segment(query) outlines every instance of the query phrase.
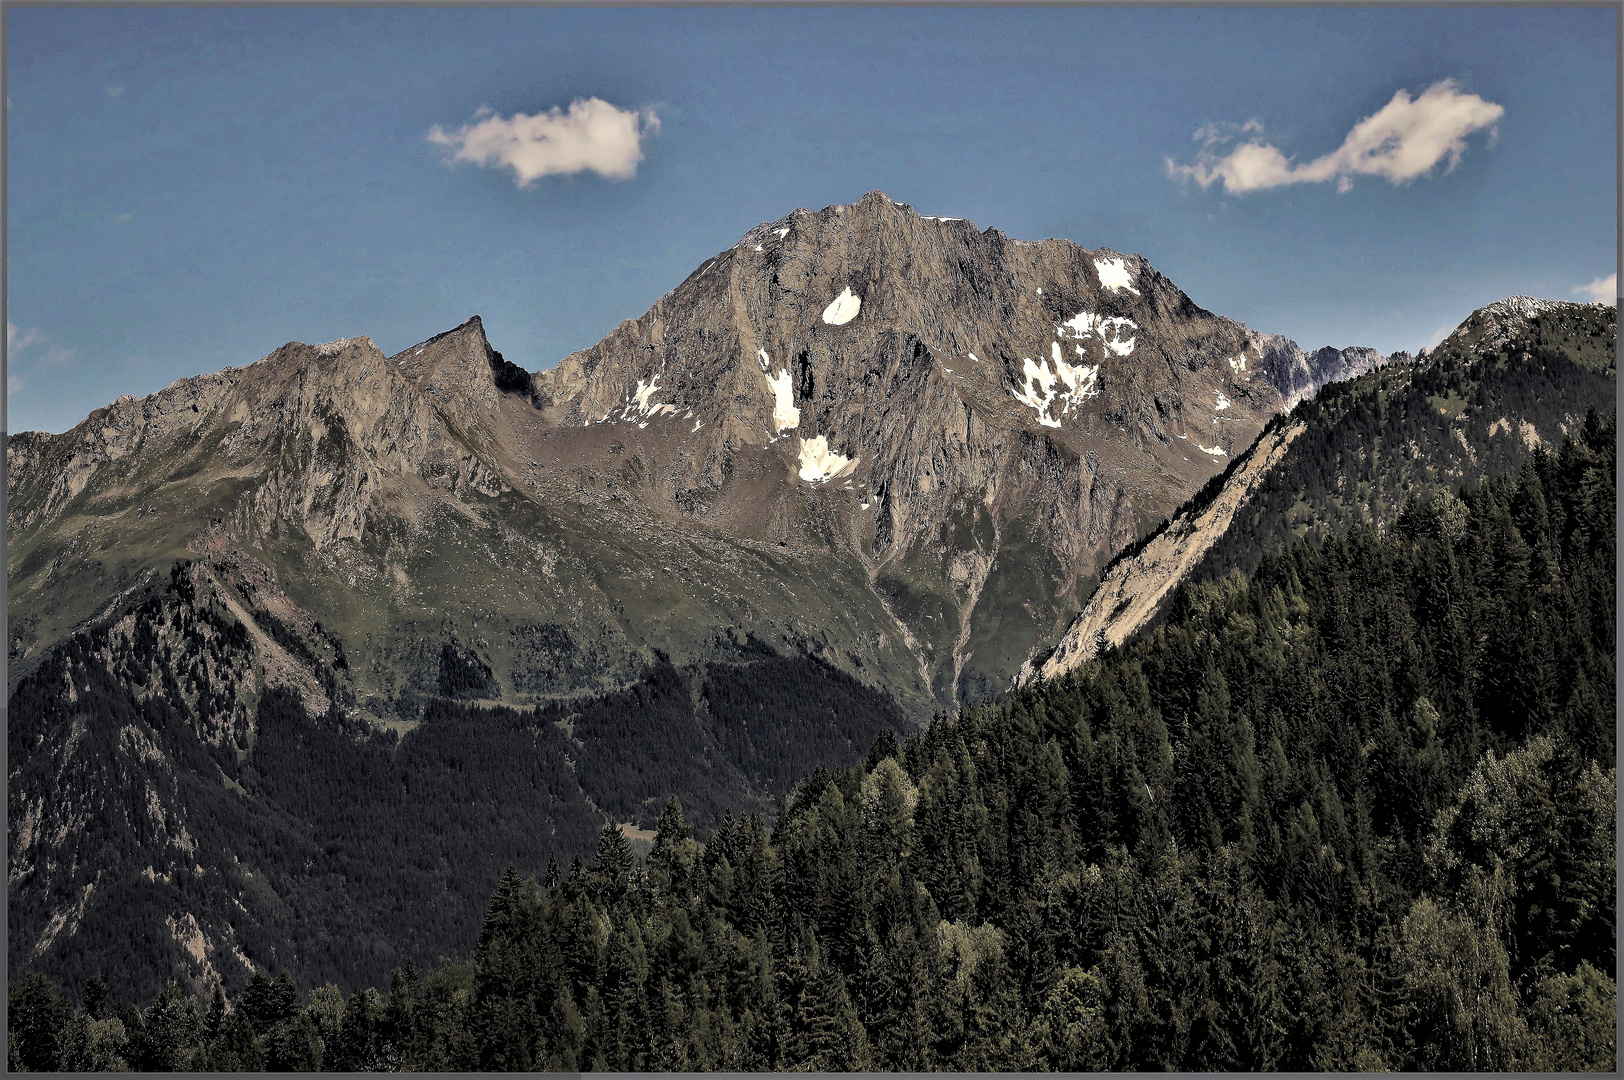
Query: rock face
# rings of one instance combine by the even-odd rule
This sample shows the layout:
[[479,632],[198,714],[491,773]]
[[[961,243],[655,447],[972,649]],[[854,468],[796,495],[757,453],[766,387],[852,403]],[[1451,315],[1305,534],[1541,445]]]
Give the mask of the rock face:
[[1576,431],[1589,407],[1605,408],[1615,397],[1616,311],[1612,306],[1511,297],[1475,311],[1434,349],[1417,359],[1401,352],[1373,364],[1370,350],[1350,349],[1303,354],[1292,345],[1266,345],[1272,376],[1288,389],[1298,377],[1340,383],[1267,430],[1217,485],[1189,502],[1144,547],[1113,562],[1086,606],[1052,650],[1023,666],[1018,683],[1064,675],[1094,655],[1101,641],[1117,646],[1150,621],[1177,586],[1255,568],[1260,557],[1304,536],[1322,537],[1359,524],[1383,529],[1396,520],[1406,502],[1453,497],[1460,486],[1489,476],[1515,474],[1529,451]]
[[[602,679],[628,678],[658,650],[677,657],[703,653],[717,628],[740,627],[826,658],[894,694],[917,714],[1004,687],[1027,654],[1078,609],[1097,567],[1221,468],[1286,401],[1377,357],[1368,350],[1314,357],[1201,309],[1141,258],[1060,241],[1022,242],[962,220],[925,217],[875,191],[853,205],[801,211],[754,228],[633,321],[549,371],[531,376],[490,347],[478,318],[389,358],[365,337],[312,346],[292,342],[255,365],[184,380],[146,399],[121,399],[62,436],[14,436],[8,470],[15,660],[26,661],[141,573],[197,550],[204,531],[264,567],[330,628],[370,634],[379,651],[357,674],[359,700],[385,713],[406,689],[418,622],[490,641],[502,698],[522,701],[532,678],[514,632],[544,622],[608,649]],[[36,598],[77,564],[80,587],[46,605]]]
[[1216,541],[1223,536],[1257,484],[1282,457],[1290,443],[1305,430],[1301,422],[1288,422],[1265,431],[1254,445],[1244,453],[1208,502],[1184,507],[1141,550],[1111,565],[1085,607],[1049,655],[1024,665],[1015,682],[1025,686],[1035,678],[1055,679],[1095,656],[1101,644],[1118,647],[1156,614],[1163,602],[1189,574]]
[[[1222,466],[1284,402],[1243,326],[1202,310],[1140,257],[1083,249],[1065,240],[1019,241],[960,219],[924,217],[874,191],[854,205],[799,211],[757,227],[699,269],[640,318],[534,380],[543,415],[557,427],[635,431],[659,463],[645,470],[644,500],[737,535],[775,539],[815,522],[822,543],[857,560],[907,631],[934,699],[943,704],[1003,686],[1029,649],[1078,602],[1095,568]],[[1321,372],[1290,372],[1292,393],[1306,392]],[[754,474],[773,484],[738,482]]]
[[1410,359],[1409,354],[1401,352],[1387,358],[1373,349],[1357,346],[1340,349],[1328,346],[1307,354],[1293,341],[1278,335],[1269,335],[1248,331],[1249,344],[1262,356],[1261,367],[1269,382],[1279,390],[1288,409],[1304,398],[1312,397],[1319,388],[1329,383],[1354,378],[1389,362]]
[[[148,943],[154,965],[169,951],[200,985],[289,955],[288,890],[312,889],[372,928],[404,890],[432,899],[447,886],[431,876],[358,892],[327,822],[361,820],[401,786],[303,786],[301,746],[365,771],[457,753],[474,729],[490,759],[451,808],[471,823],[445,846],[470,845],[517,781],[537,814],[501,857],[524,861],[589,843],[606,809],[649,825],[671,789],[715,818],[724,802],[770,807],[796,767],[865,754],[873,730],[1000,691],[1082,608],[1104,563],[1226,467],[1286,403],[1380,358],[1364,349],[1312,354],[1201,309],[1141,257],[1054,240],[1024,242],[958,219],[925,217],[875,191],[856,202],[761,224],[598,344],[533,375],[493,349],[478,318],[389,357],[367,337],[285,346],[254,364],[184,380],[144,399],[121,398],[60,436],[26,431],[7,443],[11,789],[14,963],[79,965],[84,951],[127,931],[117,912],[170,904]],[[477,929],[481,882],[439,932]],[[417,788],[386,821],[440,820]],[[446,936],[419,940],[423,957],[465,950]],[[500,705],[534,707],[519,714],[445,711]],[[625,754],[659,769],[625,771]]]

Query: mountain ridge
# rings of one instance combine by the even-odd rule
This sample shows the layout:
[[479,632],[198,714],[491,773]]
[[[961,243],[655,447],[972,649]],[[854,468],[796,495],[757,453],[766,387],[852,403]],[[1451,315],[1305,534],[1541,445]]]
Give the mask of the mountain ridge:
[[[855,560],[869,580],[868,620],[910,654],[905,666],[925,671],[917,691],[949,706],[965,692],[1000,685],[1065,604],[1028,607],[1028,595],[1081,595],[1096,567],[1203,480],[1280,406],[1281,395],[1243,359],[1257,335],[1197,307],[1140,257],[1061,241],[1019,242],[966,221],[926,218],[876,192],[853,204],[796,212],[752,228],[635,319],[546,372],[527,373],[492,348],[478,316],[388,357],[364,336],[314,346],[291,342],[252,365],[185,379],[143,399],[122,398],[61,436],[14,435],[7,483],[19,511],[12,531],[39,529],[110,465],[150,491],[187,471],[253,486],[247,499],[215,498],[224,527],[250,548],[302,530],[319,558],[345,564],[358,581],[399,575],[426,514],[518,494],[550,504],[611,491],[615,505],[646,507],[652,529],[688,521],[738,542],[812,547]],[[147,476],[129,461],[159,449],[180,459]],[[1320,375],[1299,361],[1288,394]],[[823,316],[842,294],[852,311],[837,323]],[[384,551],[357,562],[373,528]],[[185,538],[167,537],[167,549],[184,555]],[[690,649],[668,636],[650,647]]]
[[[1369,398],[1379,407],[1390,398],[1372,441],[1404,446],[1404,461],[1436,462],[1418,471],[1389,465],[1401,483],[1401,495],[1360,507],[1352,522],[1386,526],[1404,506],[1452,495],[1452,486],[1485,474],[1493,464],[1507,473],[1522,463],[1523,455],[1578,428],[1577,405],[1606,399],[1604,380],[1615,373],[1616,353],[1591,356],[1585,346],[1616,333],[1615,307],[1514,296],[1477,309],[1435,347],[1416,358],[1400,353],[1377,375],[1372,368],[1326,389],[1333,403],[1317,400],[1267,428],[1229,471],[1180,508],[1140,550],[1126,552],[1108,568],[1101,585],[1052,650],[1037,652],[1016,677],[1017,686],[1059,677],[1096,655],[1100,641],[1116,647],[1157,617],[1165,600],[1187,581],[1215,576],[1231,563],[1214,566],[1214,549],[1247,547],[1246,569],[1281,543],[1279,536],[1234,538],[1249,525],[1240,514],[1257,492],[1274,499],[1273,516],[1282,516],[1285,501],[1324,501],[1324,497],[1269,472],[1277,467],[1300,472],[1309,466],[1287,458],[1292,440],[1313,426],[1318,441],[1363,447],[1369,432],[1350,433],[1350,417],[1371,413]],[[1499,366],[1502,383],[1488,399],[1500,415],[1470,438],[1464,433],[1469,394],[1484,405],[1483,386]],[[1352,469],[1340,462],[1327,470],[1338,484],[1362,464],[1367,475],[1377,452],[1363,451]],[[1530,392],[1555,364],[1574,368],[1557,379],[1561,393]],[[1558,321],[1556,342],[1570,347],[1552,353],[1539,324],[1544,317]],[[1321,512],[1311,524],[1318,536],[1333,521]],[[1591,382],[1572,402],[1571,385]],[[1417,415],[1433,421],[1417,429]]]
[[[478,821],[505,821],[495,853],[522,863],[581,849],[607,814],[647,829],[673,792],[708,830],[727,806],[771,808],[795,771],[854,762],[881,728],[908,729],[1003,690],[1025,661],[1064,632],[1110,558],[1208,482],[1309,383],[1372,358],[1356,350],[1276,351],[1281,391],[1251,330],[1200,307],[1141,257],[929,218],[875,193],[854,204],[797,213],[752,229],[644,312],[549,372],[527,373],[494,349],[478,316],[388,356],[368,336],[282,346],[262,359],[104,406],[63,435],[15,434],[8,462],[9,693],[35,726],[13,728],[13,819],[49,823],[12,836],[14,963],[80,965],[142,913],[143,955],[194,981],[242,976],[235,954],[351,978],[388,958],[465,949],[482,890],[415,863],[381,878],[354,852],[433,827],[449,850],[478,842]],[[378,927],[392,896],[453,889],[443,914],[401,939]],[[365,961],[299,933],[296,909],[370,941]],[[95,843],[60,825],[105,815]],[[135,841],[147,827],[194,845]],[[102,777],[96,790],[50,777]],[[511,796],[535,792],[518,819]]]

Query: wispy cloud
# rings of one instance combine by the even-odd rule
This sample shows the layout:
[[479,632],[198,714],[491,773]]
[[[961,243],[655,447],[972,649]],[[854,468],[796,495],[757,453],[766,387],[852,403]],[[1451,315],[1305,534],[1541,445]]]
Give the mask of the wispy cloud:
[[1600,277],[1585,285],[1578,286],[1573,289],[1574,294],[1589,296],[1593,302],[1597,302],[1616,305],[1618,297],[1617,280],[1617,273]]
[[14,361],[25,358],[29,367],[62,367],[75,362],[76,356],[72,350],[57,344],[51,344],[41,353],[35,352],[35,347],[49,343],[50,337],[37,329],[21,329],[7,319],[7,358]]
[[108,98],[115,99],[119,97],[123,92],[124,88],[121,86],[105,87],[105,93]]
[[8,396],[15,396],[22,390],[24,383],[20,378],[14,375],[8,375],[7,380],[7,392]]
[[1438,327],[1433,333],[1429,335],[1422,349],[1430,350],[1434,348],[1459,326],[1459,321],[1455,320],[1444,324]]
[[24,330],[19,328],[8,319],[6,325],[6,345],[8,352],[19,352],[46,340],[45,336],[36,329],[30,329]]
[[[1224,122],[1204,125],[1193,136],[1202,146],[1194,163],[1186,165],[1167,157],[1165,164],[1169,178],[1195,181],[1204,189],[1221,180],[1227,193],[1239,194],[1294,184],[1336,181],[1338,192],[1350,190],[1354,175],[1380,176],[1397,186],[1427,175],[1444,162],[1446,172],[1457,166],[1465,152],[1467,136],[1496,124],[1504,114],[1504,107],[1462,90],[1453,79],[1445,79],[1430,86],[1417,99],[1401,88],[1381,110],[1355,124],[1338,149],[1300,166],[1276,147],[1262,141],[1263,126],[1256,118],[1240,125]],[[1251,137],[1225,153],[1225,148],[1243,136]]]
[[572,101],[567,111],[556,107],[533,115],[517,113],[510,117],[491,115],[488,108],[475,113],[475,121],[450,132],[435,124],[427,140],[450,150],[447,162],[467,161],[481,166],[512,169],[517,187],[524,188],[543,176],[593,172],[612,180],[632,179],[643,157],[642,140],[659,132],[660,122],[653,109],[624,110],[596,97]]
[[112,218],[113,224],[121,224],[126,223],[133,219],[133,214],[126,212],[115,214]]

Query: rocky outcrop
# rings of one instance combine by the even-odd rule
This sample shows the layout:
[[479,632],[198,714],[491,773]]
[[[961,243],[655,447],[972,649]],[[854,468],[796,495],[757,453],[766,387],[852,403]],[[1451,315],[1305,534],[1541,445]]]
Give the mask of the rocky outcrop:
[[1211,500],[1185,508],[1139,551],[1117,562],[1110,568],[1084,608],[1049,655],[1024,664],[1015,682],[1022,686],[1037,677],[1050,680],[1076,668],[1095,655],[1101,646],[1117,647],[1151,619],[1171,592],[1201,560],[1202,556],[1222,536],[1255,487],[1305,427],[1300,423],[1292,423],[1267,429],[1235,465]]
[[[1561,338],[1587,314],[1607,319],[1607,311],[1616,311],[1613,305],[1596,303],[1582,304],[1516,295],[1495,302],[1477,310],[1430,352],[1451,351],[1476,357],[1503,352],[1530,339]],[[1535,330],[1534,324],[1545,324]]]
[[1247,331],[1249,343],[1261,355],[1260,368],[1268,380],[1279,391],[1286,409],[1313,395],[1327,383],[1354,378],[1393,360],[1408,359],[1408,353],[1399,353],[1390,358],[1371,348],[1356,346],[1340,349],[1328,346],[1307,354],[1295,342],[1282,336]]
[[[1058,618],[1065,596],[1147,523],[1167,513],[1246,444],[1282,403],[1242,325],[1202,310],[1142,258],[1056,240],[1023,242],[960,219],[930,218],[873,191],[856,204],[804,210],[761,225],[705,263],[641,317],[533,379],[542,414],[554,428],[637,433],[643,498],[737,535],[773,537],[815,520],[834,549],[859,560],[871,576],[894,572],[943,599],[942,627],[910,625],[932,668],[965,660],[952,641],[969,642],[970,624],[986,617],[970,594],[1011,555],[1006,543],[1035,529],[1046,558],[1038,623]],[[739,478],[760,470],[778,476],[795,505],[764,513],[759,491]],[[955,519],[985,512],[992,537],[976,544],[953,539]],[[954,701],[957,680],[948,678],[942,696]],[[942,549],[922,570],[924,549]]]

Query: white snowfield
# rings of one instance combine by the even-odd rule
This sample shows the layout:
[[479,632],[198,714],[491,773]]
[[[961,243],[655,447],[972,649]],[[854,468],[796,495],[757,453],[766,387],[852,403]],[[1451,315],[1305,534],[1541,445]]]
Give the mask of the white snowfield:
[[1131,319],[1124,317],[1103,317],[1089,311],[1082,311],[1055,328],[1059,339],[1072,342],[1079,361],[1074,365],[1065,360],[1060,340],[1050,342],[1050,358],[1046,361],[1023,358],[1023,380],[1020,390],[1012,392],[1012,396],[1035,411],[1042,426],[1058,428],[1062,426],[1060,418],[1087,399],[1100,395],[1099,378],[1100,364],[1087,364],[1088,354],[1081,343],[1097,336],[1105,354],[1126,357],[1134,351],[1136,337],[1127,334],[1140,328]]
[[1122,258],[1111,258],[1103,260],[1094,260],[1094,265],[1099,276],[1102,287],[1113,291],[1126,290],[1140,296],[1139,291],[1132,284],[1132,276]]
[[1226,456],[1226,452],[1223,449],[1216,447],[1209,448],[1198,444],[1197,449],[1202,452],[1210,455],[1219,456]]
[[829,450],[826,437],[821,435],[811,439],[802,439],[799,454],[799,474],[801,479],[813,483],[818,483],[849,474],[861,460],[856,458],[850,459]]
[[1221,391],[1215,391],[1215,410],[1224,410],[1230,407],[1231,403]]
[[1098,336],[1105,349],[1115,355],[1124,357],[1133,353],[1136,337],[1123,337],[1125,331],[1139,329],[1134,321],[1125,317],[1103,317],[1087,311],[1082,311],[1055,328],[1060,338],[1083,342],[1092,336]]
[[787,370],[780,368],[776,376],[772,374],[770,368],[771,362],[765,349],[758,349],[758,359],[774,395],[773,428],[775,432],[799,426],[799,410],[794,404],[791,376]]
[[861,307],[861,299],[853,294],[848,286],[826,307],[822,314],[822,321],[832,325],[843,325],[848,323],[858,315]]
[[648,382],[646,387],[643,380],[639,380],[636,392],[634,396],[640,411],[646,416],[651,408],[649,400],[657,388],[659,375],[655,374]]
[[1015,398],[1035,411],[1041,425],[1060,429],[1062,425],[1060,418],[1088,398],[1098,396],[1100,392],[1098,385],[1099,365],[1070,365],[1063,359],[1058,343],[1051,343],[1051,360],[1040,362],[1023,357],[1023,380],[1021,392],[1011,392]]
[[1247,371],[1247,361],[1244,352],[1235,358],[1229,360],[1228,362],[1233,371],[1239,373]]
[[644,417],[645,421],[661,414],[677,412],[679,406],[669,403],[662,404],[652,402],[651,399],[657,387],[659,376],[657,372],[645,387],[642,380],[639,380],[637,392],[635,396],[640,414]]
[[[679,408],[676,404],[652,402],[652,398],[658,388],[660,373],[656,372],[649,380],[639,380],[629,399],[621,408],[617,420],[629,420],[640,421],[639,428],[646,427],[648,420],[663,414],[676,413]],[[588,417],[583,422],[583,426],[598,423],[609,422],[614,413],[612,409],[595,421]]]

